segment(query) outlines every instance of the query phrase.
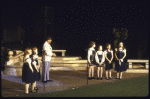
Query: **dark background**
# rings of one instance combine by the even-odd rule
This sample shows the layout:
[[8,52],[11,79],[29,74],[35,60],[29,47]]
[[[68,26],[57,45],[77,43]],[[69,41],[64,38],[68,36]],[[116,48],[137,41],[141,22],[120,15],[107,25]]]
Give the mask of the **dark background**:
[[[148,2],[143,0],[134,2],[130,0],[131,1],[110,1],[102,0],[104,1],[96,0],[40,0],[36,1],[22,0],[3,0],[1,4],[1,16],[2,14],[1,21],[1,45],[8,48],[13,49],[19,49],[23,50],[27,47],[32,47],[36,46],[39,50],[40,56],[43,44],[47,35],[51,35],[53,39],[51,44],[53,49],[66,49],[66,56],[81,56],[82,58],[86,58],[86,53],[85,49],[87,49],[90,41],[95,41],[97,45],[102,44],[104,51],[106,43],[112,43],[112,49],[114,50],[113,42],[115,39],[111,29],[116,28],[120,29],[122,28],[128,30],[128,38],[123,40],[125,48],[127,49],[127,55],[126,59],[138,59],[136,58],[144,59],[148,59],[148,52],[149,54],[148,45],[149,32],[148,29]],[[59,57],[60,53],[56,53]]]

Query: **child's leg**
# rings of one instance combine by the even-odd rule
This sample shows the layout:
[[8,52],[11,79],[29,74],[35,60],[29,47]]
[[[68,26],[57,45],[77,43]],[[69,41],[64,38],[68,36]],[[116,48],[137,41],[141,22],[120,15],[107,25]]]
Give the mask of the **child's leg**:
[[108,78],[108,70],[106,70],[106,78]]
[[117,72],[117,78],[119,78],[119,72]]
[[109,70],[109,76],[111,79],[111,70]]
[[91,66],[89,66],[89,77],[91,77]]
[[35,82],[30,85],[32,85],[31,88],[32,92],[34,89],[36,80]]
[[25,83],[25,93],[29,93],[29,83]]
[[94,66],[92,66],[92,77],[94,77]]
[[102,78],[103,71],[103,67],[100,67],[100,77]]
[[97,67],[97,76],[99,79],[99,75],[100,67]]
[[122,72],[120,72],[120,78],[122,78]]

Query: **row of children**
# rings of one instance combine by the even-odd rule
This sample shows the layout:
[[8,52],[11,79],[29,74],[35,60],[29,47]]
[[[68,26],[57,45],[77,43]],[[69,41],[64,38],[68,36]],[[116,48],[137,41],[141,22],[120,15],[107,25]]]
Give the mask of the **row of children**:
[[38,88],[36,86],[36,81],[40,80],[41,79],[40,72],[40,64],[38,62],[38,50],[35,46],[33,49],[27,48],[25,50],[24,62],[22,70],[22,82],[25,82],[25,94],[28,94],[29,93],[29,83],[31,83],[31,90],[30,92],[37,92]]
[[[106,50],[104,51],[102,51],[102,45],[99,45],[98,47],[98,51],[94,51],[96,50],[94,49],[96,45],[95,42],[91,41],[89,45],[91,47],[88,49],[88,53],[87,57],[89,66],[88,71],[88,75],[89,73],[88,78],[89,80],[94,79],[100,80],[99,79],[103,80],[102,75],[103,73],[104,61],[105,63],[106,78],[107,80],[112,79],[111,74],[111,69],[113,69],[113,63],[112,65],[113,55],[113,50],[111,48],[111,44],[106,44]],[[113,70],[117,71],[117,79],[122,79],[122,71],[126,71],[127,69],[124,59],[126,56],[126,50],[123,46],[123,42],[120,42],[118,48],[115,48],[115,59],[116,57],[115,65],[115,69]],[[94,77],[94,69],[95,65],[97,68],[97,78]],[[109,78],[108,76],[109,73]]]

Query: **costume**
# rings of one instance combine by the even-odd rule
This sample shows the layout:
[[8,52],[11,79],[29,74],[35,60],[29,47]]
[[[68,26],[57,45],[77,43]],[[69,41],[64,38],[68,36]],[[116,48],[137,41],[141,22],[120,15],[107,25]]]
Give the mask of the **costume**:
[[[104,67],[104,63],[105,59],[104,52],[102,51],[97,51],[95,56],[96,62],[97,63],[96,66],[99,67]],[[101,63],[101,65],[98,64]]]
[[[109,65],[109,62],[106,58],[105,60],[105,70],[109,70],[113,68],[112,61]],[[111,60],[112,55],[113,51],[111,49],[110,51],[106,50],[104,52],[108,59]]]
[[88,51],[88,62],[90,62],[92,63],[88,65],[91,66],[96,65],[95,56],[96,53],[94,48],[89,48]]
[[126,65],[124,61],[125,60],[120,60],[121,59],[123,58],[124,54],[125,52],[126,54],[126,50],[124,49],[125,50],[121,49],[116,49],[117,53],[116,54],[119,60],[115,60],[117,61],[115,63],[115,69],[118,73],[120,70],[120,72],[128,70],[127,69]]
[[[31,83],[35,82],[35,77],[34,73],[35,71],[32,73],[31,69],[29,68],[29,64],[31,64],[31,59],[30,59],[29,55],[28,55],[24,62],[24,64],[22,70],[22,82],[29,83]],[[33,65],[31,65],[32,67],[33,68],[34,68]]]
[[51,48],[50,44],[46,43],[48,42],[46,41],[43,46],[43,53],[42,57],[43,65],[42,77],[42,81],[45,81],[50,80],[49,77],[49,71],[51,59],[53,53],[52,52],[52,46]]

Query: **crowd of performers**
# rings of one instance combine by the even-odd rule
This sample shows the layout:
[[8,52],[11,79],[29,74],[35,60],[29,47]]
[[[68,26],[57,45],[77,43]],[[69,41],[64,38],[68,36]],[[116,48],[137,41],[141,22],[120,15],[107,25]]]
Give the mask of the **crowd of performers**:
[[[36,81],[39,81],[41,79],[40,72],[40,65],[38,61],[38,51],[37,47],[32,48],[34,49],[28,48],[26,48],[24,54],[24,62],[22,70],[22,82],[25,82],[25,94],[27,94],[31,92],[32,93],[33,93],[37,92],[38,88],[36,86]],[[49,36],[43,45],[42,58],[43,69],[42,70],[42,82],[45,83],[53,81],[49,77],[49,71],[51,59],[52,56],[56,56],[56,54],[54,53],[52,53],[52,48],[50,44],[52,42],[52,38],[50,37]],[[29,85],[31,82],[31,91],[29,91]]]
[[[106,78],[107,80],[112,79],[111,73],[111,69],[113,69],[113,63],[112,65],[113,55],[114,57],[113,53],[113,50],[111,48],[111,44],[106,44],[106,50],[104,51],[102,51],[103,49],[102,45],[100,45],[99,44],[98,49],[96,52],[94,48],[96,47],[96,46],[95,42],[91,41],[89,45],[91,47],[88,50],[87,58],[88,60],[88,79],[90,80],[92,79],[103,80],[102,75],[103,75],[104,61],[105,63]],[[115,69],[113,70],[117,71],[117,75],[116,79],[122,79],[122,72],[127,70],[127,69],[124,59],[126,56],[126,50],[123,46],[123,42],[120,42],[118,48],[115,48],[115,59],[116,57],[115,65]],[[94,77],[94,69],[95,65],[97,68],[97,78]]]
[[[94,79],[96,79],[94,76],[94,69],[95,65],[97,67],[97,80],[101,79],[102,80],[103,80],[102,75],[103,75],[104,61],[105,63],[106,79],[112,79],[111,74],[111,69],[113,69],[112,61],[113,59],[113,51],[111,48],[111,44],[106,44],[106,50],[104,51],[101,50],[103,49],[102,45],[99,45],[98,47],[98,51],[95,51],[95,42],[91,41],[90,43],[90,47],[88,50],[88,55],[87,55],[89,67],[88,71],[88,78],[89,80]],[[22,81],[25,82],[25,94],[37,92],[38,88],[36,86],[36,81],[38,81],[41,79],[40,72],[40,65],[38,61],[38,51],[37,47],[32,48],[34,49],[28,48],[26,48],[24,54],[24,64],[22,70]],[[52,53],[52,48],[50,45],[52,38],[50,37],[49,36],[43,45],[42,62],[43,66],[42,73],[42,81],[43,83],[47,83],[47,81],[52,81],[49,77],[49,71],[51,59],[52,56],[56,56],[56,54],[54,53]],[[115,69],[117,72],[117,79],[122,79],[122,71],[126,71],[127,70],[126,65],[124,61],[124,59],[126,56],[126,50],[123,46],[123,42],[119,42],[119,47],[115,49],[115,56],[116,58]],[[29,85],[31,82],[31,91],[29,91]]]

